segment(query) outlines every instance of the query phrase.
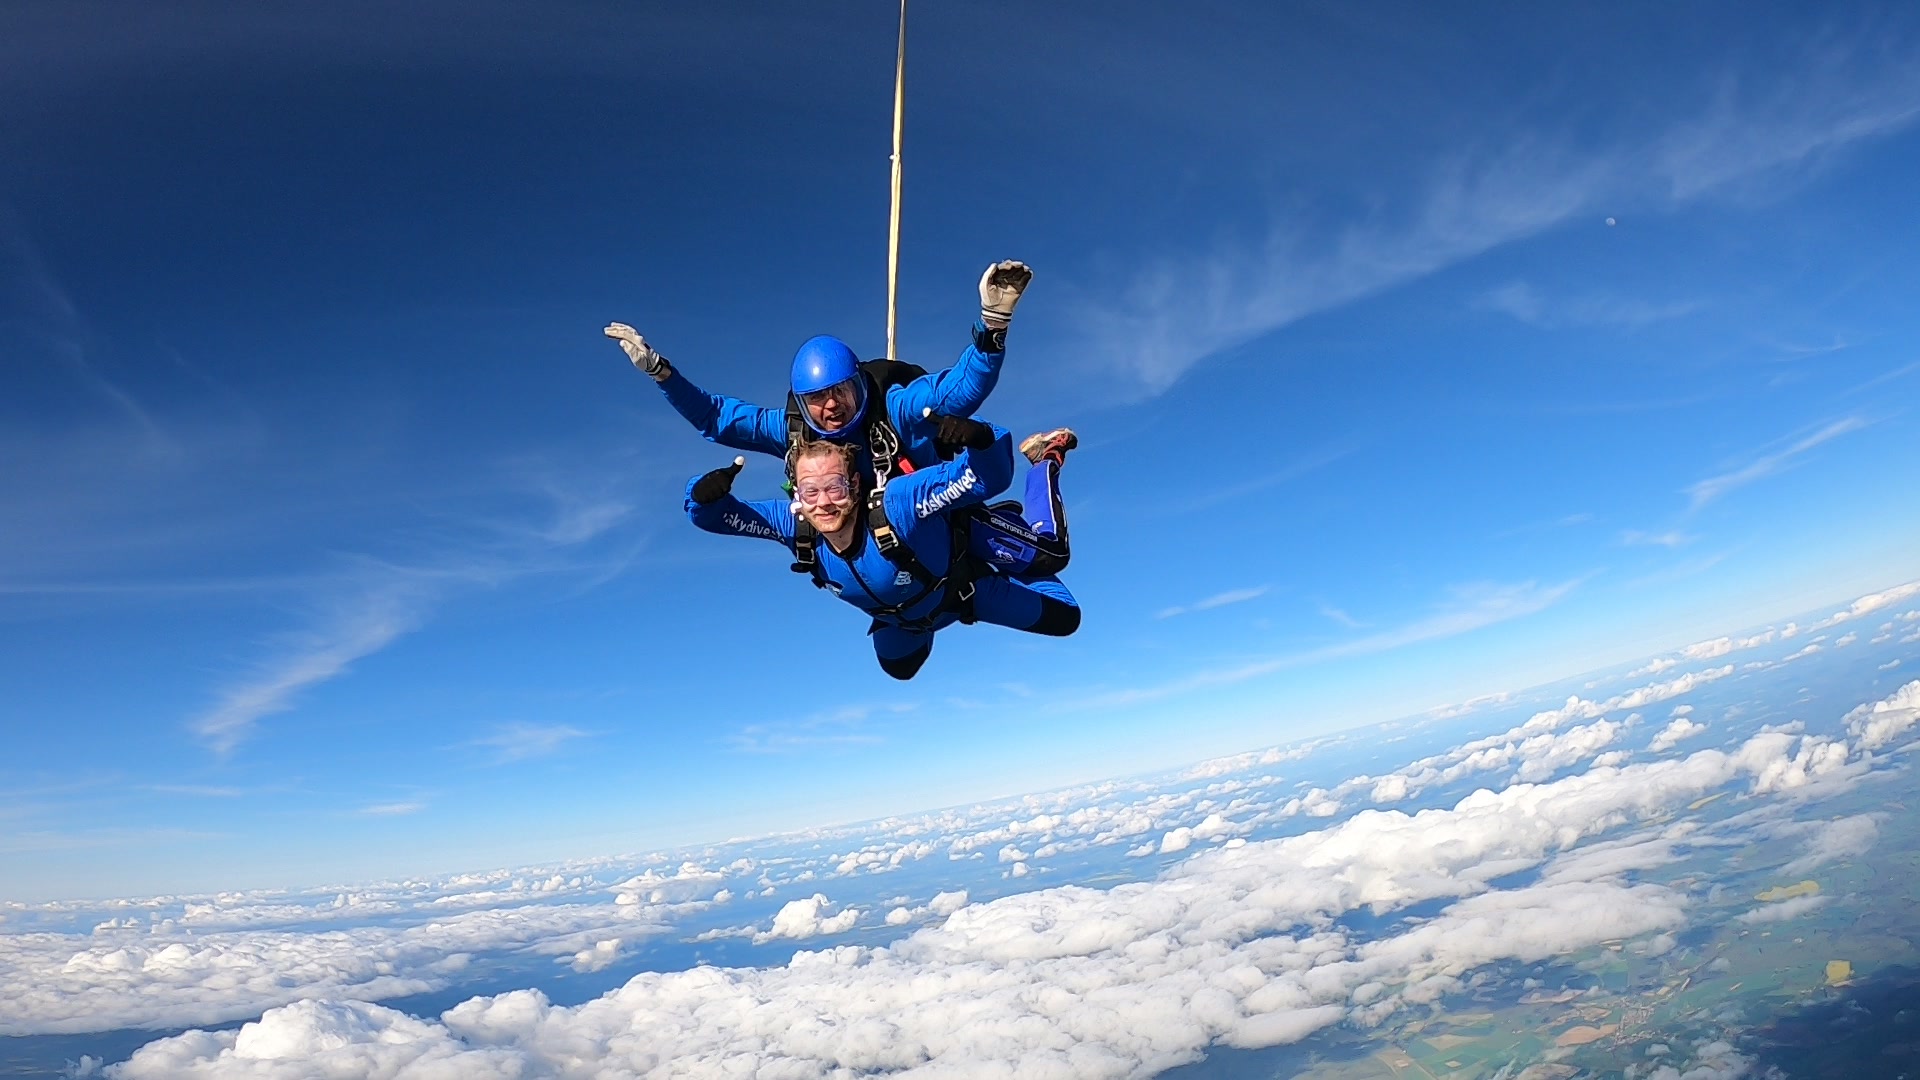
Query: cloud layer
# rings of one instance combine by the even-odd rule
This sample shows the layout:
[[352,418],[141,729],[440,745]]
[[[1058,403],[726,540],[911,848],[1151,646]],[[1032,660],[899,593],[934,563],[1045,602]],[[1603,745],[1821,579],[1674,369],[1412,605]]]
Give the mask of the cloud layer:
[[[1920,720],[1920,679],[1823,719],[1737,730],[1759,687],[1814,677],[1815,658],[1770,677],[1805,631],[1793,626],[1683,649],[1691,668],[1612,694],[1529,709],[1495,694],[1465,712],[1492,735],[1451,734],[1439,749],[1384,772],[1353,773],[1354,755],[1377,754],[1384,731],[1221,757],[1166,774],[664,855],[373,885],[350,890],[0,907],[0,980],[31,990],[0,1002],[0,1033],[24,1034],[206,1024],[261,1015],[238,1030],[161,1038],[114,1071],[115,1076],[294,1076],[318,1066],[354,1075],[642,1075],[723,1060],[803,1076],[888,1068],[930,1076],[1054,1070],[1062,1075],[1145,1076],[1223,1045],[1253,1048],[1295,1041],[1335,1023],[1370,1025],[1453,992],[1485,965],[1564,957],[1622,938],[1645,956],[1676,949],[1674,934],[1714,912],[1749,924],[1795,919],[1836,900],[1824,894],[1750,905],[1662,871],[1718,849],[1776,850],[1783,875],[1824,874],[1879,843],[1883,814],[1794,815],[1898,763]],[[760,965],[645,971],[602,999],[563,1008],[535,989],[470,1000],[438,1018],[409,1017],[374,1001],[451,988],[500,959],[585,975],[639,962],[651,944],[676,940]],[[1818,622],[1834,626],[1915,595],[1908,586],[1858,600]],[[1720,746],[1671,757],[1704,729],[1720,733]],[[1670,721],[1650,735],[1639,711],[1666,706]],[[1882,640],[1920,615],[1887,619]],[[1433,716],[1396,728],[1421,737]],[[1739,666],[1728,655],[1743,649],[1761,658]],[[1308,768],[1345,779],[1299,779]],[[1732,816],[1694,815],[1711,803]]]
[[[1698,900],[1674,887],[1627,877],[1683,859],[1691,846],[1726,844],[1741,819],[1707,827],[1668,819],[1677,808],[1737,783],[1763,812],[1769,795],[1843,790],[1873,768],[1873,756],[1858,742],[1765,730],[1726,750],[1702,750],[1682,758],[1596,767],[1543,783],[1516,782],[1418,813],[1370,809],[1318,830],[1257,843],[1238,838],[1177,862],[1157,879],[1096,889],[1068,884],[966,905],[886,946],[844,945],[795,955],[786,966],[642,973],[617,991],[577,1007],[557,1007],[536,990],[468,1000],[431,1022],[361,1003],[300,1002],[232,1032],[195,1032],[150,1044],[114,1072],[118,1076],[301,1076],[316,1068],[362,1070],[374,1075],[645,1075],[725,1067],[750,1075],[822,1076],[883,1071],[926,1077],[973,1075],[1145,1076],[1198,1058],[1209,1046],[1261,1047],[1293,1042],[1340,1021],[1369,1024],[1461,988],[1468,972],[1499,961],[1531,962],[1629,938],[1653,953],[1670,948]],[[1835,858],[1872,845],[1873,821],[1854,818],[1808,833],[1806,858]],[[817,930],[834,906],[821,893],[783,905],[766,936]],[[1387,916],[1436,899],[1447,905],[1433,918],[1399,921],[1380,936],[1362,937],[1337,920],[1357,910]],[[1795,918],[1808,907],[1790,902],[1754,909],[1747,920]],[[1864,710],[1862,716],[1897,713],[1919,682]],[[1672,684],[1621,697],[1662,698]],[[1495,884],[1532,869],[1525,885]]]

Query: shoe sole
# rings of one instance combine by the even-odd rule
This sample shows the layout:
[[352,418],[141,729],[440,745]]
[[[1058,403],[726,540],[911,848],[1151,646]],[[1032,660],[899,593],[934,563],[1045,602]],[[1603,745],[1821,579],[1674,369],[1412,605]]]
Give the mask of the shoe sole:
[[[1036,463],[1049,451],[1056,450],[1062,454],[1076,448],[1078,443],[1077,436],[1071,429],[1053,429],[1055,430],[1028,437],[1019,447],[1022,454],[1032,463]],[[1055,446],[1052,441],[1054,437],[1064,433],[1064,438]]]

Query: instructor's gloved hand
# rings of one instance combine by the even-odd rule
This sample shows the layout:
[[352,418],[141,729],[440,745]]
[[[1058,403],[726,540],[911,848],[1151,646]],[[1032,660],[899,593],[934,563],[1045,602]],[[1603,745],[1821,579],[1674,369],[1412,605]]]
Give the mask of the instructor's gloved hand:
[[656,382],[663,381],[671,374],[669,362],[651,346],[629,325],[618,323],[611,323],[603,331],[606,336],[618,342],[636,368],[653,378]]
[[984,450],[990,448],[995,440],[994,430],[988,424],[967,418],[944,415],[934,417],[929,409],[923,411],[923,416],[934,421],[936,430],[933,439],[936,449],[944,455],[950,455],[962,449]]
[[708,472],[696,481],[690,493],[695,504],[708,505],[729,494],[735,478],[744,466],[745,458],[741,456],[735,458],[731,465]]
[[1032,277],[1032,270],[1025,264],[1011,259],[989,265],[980,281],[981,320],[991,330],[1006,331],[1015,307]]

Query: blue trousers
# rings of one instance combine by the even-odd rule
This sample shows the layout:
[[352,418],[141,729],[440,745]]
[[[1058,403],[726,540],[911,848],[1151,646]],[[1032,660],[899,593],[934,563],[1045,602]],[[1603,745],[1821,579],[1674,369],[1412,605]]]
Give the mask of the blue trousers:
[[1057,463],[1045,459],[1027,472],[1025,501],[997,503],[970,521],[969,553],[1001,572],[1024,578],[1058,574],[1068,566],[1070,554],[1064,506],[1059,493]]

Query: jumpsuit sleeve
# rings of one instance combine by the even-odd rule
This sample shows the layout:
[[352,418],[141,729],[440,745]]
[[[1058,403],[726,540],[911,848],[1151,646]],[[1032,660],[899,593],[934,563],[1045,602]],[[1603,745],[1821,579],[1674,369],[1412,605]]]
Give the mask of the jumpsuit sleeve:
[[904,386],[890,389],[887,395],[890,418],[897,430],[903,432],[924,427],[923,411],[930,409],[937,414],[970,418],[996,387],[1005,355],[1004,335],[990,331],[976,320],[970,342],[953,365],[941,371],[927,374]]
[[784,409],[777,410],[754,405],[727,396],[708,393],[692,383],[674,368],[666,379],[658,384],[671,406],[709,441],[734,449],[755,451],[783,458],[786,452],[786,421]]
[[1008,486],[1014,471],[1012,438],[1005,429],[994,425],[995,442],[984,450],[964,449],[951,461],[919,470],[890,482],[886,492],[890,521],[915,524],[943,516],[946,511],[982,503]]
[[699,477],[689,481],[685,498],[686,511],[693,524],[706,532],[753,537],[776,541],[790,547],[795,533],[794,518],[790,503],[783,499],[742,501],[729,494],[703,506],[692,499],[692,490]]

